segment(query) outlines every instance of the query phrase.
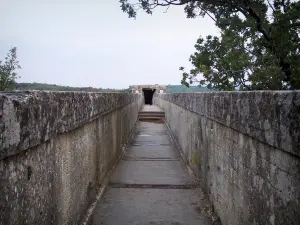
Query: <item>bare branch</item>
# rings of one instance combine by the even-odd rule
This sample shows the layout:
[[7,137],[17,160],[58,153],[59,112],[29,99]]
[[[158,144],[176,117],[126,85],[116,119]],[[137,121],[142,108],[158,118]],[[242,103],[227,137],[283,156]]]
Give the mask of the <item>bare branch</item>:
[[276,20],[278,21],[277,17],[276,16],[276,11],[272,5],[269,0],[267,0],[268,3],[273,12],[273,14]]
[[170,5],[169,5],[164,12],[164,13],[168,13],[167,12],[170,7]]
[[211,15],[210,16],[210,12],[209,14],[208,11],[203,8],[199,6],[200,9],[206,13],[204,14],[206,14],[216,23],[217,23],[216,19]]

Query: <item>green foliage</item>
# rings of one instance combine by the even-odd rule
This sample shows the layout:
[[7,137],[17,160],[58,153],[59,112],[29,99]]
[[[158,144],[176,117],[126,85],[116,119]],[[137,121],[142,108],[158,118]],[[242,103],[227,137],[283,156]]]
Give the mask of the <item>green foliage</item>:
[[198,151],[197,150],[193,153],[192,158],[192,164],[199,166],[200,166],[201,161],[200,160],[200,155]]
[[175,93],[192,92],[211,92],[211,90],[205,87],[195,86],[190,86],[188,87],[184,85],[168,85],[167,90],[168,93]]
[[17,69],[21,69],[21,68],[18,61],[17,60],[17,48],[15,47],[11,49],[5,58],[5,61],[0,61],[0,91],[4,91],[11,90],[14,88],[16,79],[19,78],[16,72]]
[[150,14],[157,7],[169,7],[175,5],[183,5],[188,18],[207,15],[214,20],[216,25],[220,30],[222,36],[218,37],[207,36],[206,38],[200,37],[195,45],[196,52],[191,55],[190,60],[194,68],[187,73],[182,66],[180,69],[183,73],[182,80],[182,84],[188,86],[195,83],[202,85],[207,85],[208,88],[222,90],[257,90],[266,89],[270,90],[289,89],[300,89],[300,5],[299,1],[282,0],[233,0],[229,1],[219,0],[138,0],[137,3],[130,3],[130,0],[120,0],[122,10],[127,13],[131,17],[136,17],[136,13],[139,8]]
[[130,92],[129,89],[105,89],[101,88],[85,87],[78,87],[62,86],[53,84],[33,83],[16,83],[16,89],[19,90],[41,90],[52,91],[73,91],[92,92]]

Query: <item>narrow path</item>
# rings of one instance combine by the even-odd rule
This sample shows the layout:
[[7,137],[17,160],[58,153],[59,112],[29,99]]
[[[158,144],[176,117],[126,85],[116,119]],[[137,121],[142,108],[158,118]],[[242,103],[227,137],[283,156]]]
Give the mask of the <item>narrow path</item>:
[[197,188],[173,144],[165,124],[146,122],[139,122],[137,129],[137,135],[132,145],[127,151],[125,155],[118,165],[111,178],[109,186],[107,191],[96,207],[93,217],[92,224],[95,225],[180,225],[211,225],[212,223],[209,216],[205,212],[203,204],[201,201],[201,191]]

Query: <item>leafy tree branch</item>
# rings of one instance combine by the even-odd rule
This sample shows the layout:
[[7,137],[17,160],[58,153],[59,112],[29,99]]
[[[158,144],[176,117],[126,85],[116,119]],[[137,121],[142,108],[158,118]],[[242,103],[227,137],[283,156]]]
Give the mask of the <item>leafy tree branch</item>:
[[18,78],[19,78],[16,72],[16,70],[21,69],[21,68],[18,61],[17,60],[17,48],[15,47],[13,47],[9,52],[5,58],[5,61],[0,61],[0,91],[4,91],[13,89],[15,84],[15,80]]
[[[182,67],[183,75],[182,83],[188,85],[193,83],[197,83],[221,90],[247,89],[251,90],[256,89],[300,89],[300,58],[299,54],[300,50],[300,1],[280,0],[170,0],[136,0],[134,4],[131,0],[120,0],[122,10],[127,13],[130,17],[136,18],[138,9],[141,9],[150,14],[158,7],[183,6],[188,19],[207,15],[214,20],[216,25],[221,31],[221,38],[208,36],[205,41],[201,36],[198,40],[195,46],[196,52],[190,56],[190,60],[195,68],[186,73]],[[197,76],[202,77],[196,79]]]

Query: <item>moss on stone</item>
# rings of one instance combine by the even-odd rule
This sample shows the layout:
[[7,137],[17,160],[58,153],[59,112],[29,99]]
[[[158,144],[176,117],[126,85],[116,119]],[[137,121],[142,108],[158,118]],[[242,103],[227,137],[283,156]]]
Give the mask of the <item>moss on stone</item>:
[[192,160],[192,164],[196,165],[200,165],[200,156],[198,151],[197,151],[193,153]]

